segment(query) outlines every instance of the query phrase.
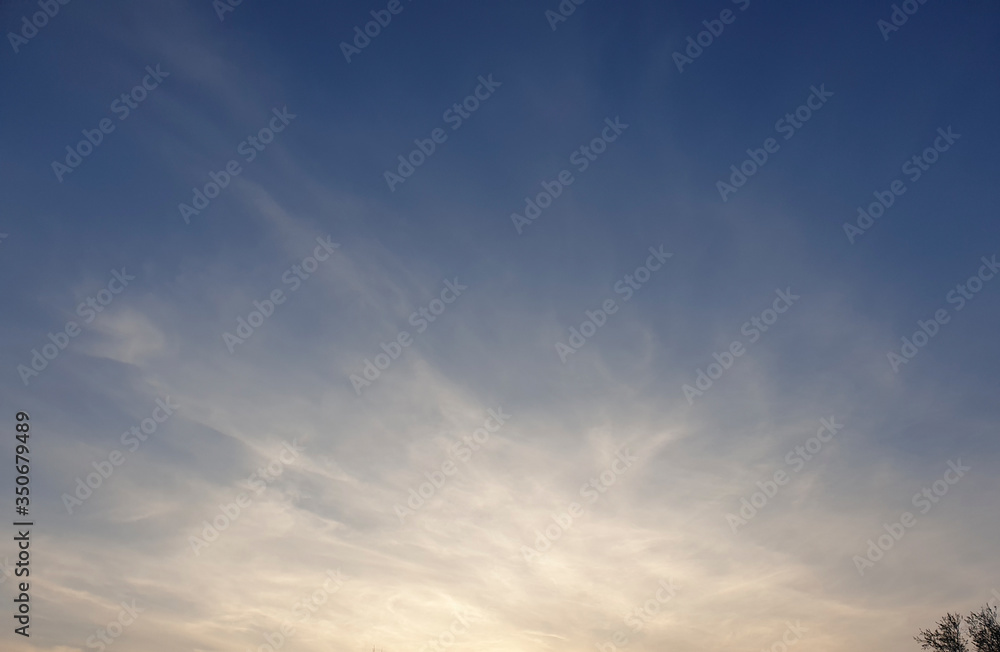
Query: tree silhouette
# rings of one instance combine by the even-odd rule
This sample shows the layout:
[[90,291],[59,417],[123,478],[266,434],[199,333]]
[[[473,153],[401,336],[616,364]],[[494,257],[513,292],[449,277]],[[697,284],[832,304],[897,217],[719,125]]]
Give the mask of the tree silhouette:
[[970,642],[976,652],[1000,652],[1000,624],[996,607],[985,606],[978,612],[973,612],[964,618],[964,623],[968,628],[968,637],[962,630],[963,620],[960,615],[948,613],[938,623],[937,628],[930,630],[922,630],[915,640],[920,643],[922,648],[936,652],[970,652]]
[[980,611],[970,614],[966,620],[972,640],[978,652],[1000,652],[1000,623],[998,623],[998,616],[997,607],[983,607]]

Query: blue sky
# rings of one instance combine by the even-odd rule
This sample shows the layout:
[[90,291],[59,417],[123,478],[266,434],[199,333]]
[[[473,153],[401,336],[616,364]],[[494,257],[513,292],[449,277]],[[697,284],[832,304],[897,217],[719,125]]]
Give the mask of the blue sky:
[[[891,32],[892,3],[584,2],[558,23],[546,18],[560,3],[400,2],[390,20],[348,63],[340,46],[390,3],[242,3],[221,15],[209,0],[143,6],[75,0],[21,42],[22,18],[40,11],[36,2],[0,3],[3,45],[0,260],[3,270],[2,415],[31,414],[35,561],[31,639],[5,632],[5,650],[95,650],[126,600],[144,610],[114,638],[114,650],[258,650],[290,622],[283,649],[539,650],[770,649],[786,635],[817,651],[916,649],[911,636],[941,615],[997,599],[997,347],[998,289],[987,261],[999,254],[996,219],[998,13],[988,2],[926,2]],[[206,208],[186,222],[179,209],[233,160],[240,167]],[[392,191],[384,177],[439,128],[447,138]],[[773,137],[774,151],[737,191],[722,198],[717,185]],[[512,220],[566,169],[574,178],[528,226]],[[844,232],[896,180],[906,188],[861,236]],[[107,131],[70,173],[52,170],[93,129]],[[778,123],[810,101],[816,88],[829,95],[790,136]],[[677,58],[702,31],[722,30],[680,71]],[[479,106],[458,125],[446,113],[480,88]],[[915,520],[882,550],[875,545],[908,511]],[[798,452],[831,416],[840,427],[821,431],[808,458]],[[127,115],[113,104],[147,79]],[[903,347],[938,312],[923,346]],[[746,519],[738,511],[758,493],[765,503]],[[581,171],[581,146],[602,150]]]

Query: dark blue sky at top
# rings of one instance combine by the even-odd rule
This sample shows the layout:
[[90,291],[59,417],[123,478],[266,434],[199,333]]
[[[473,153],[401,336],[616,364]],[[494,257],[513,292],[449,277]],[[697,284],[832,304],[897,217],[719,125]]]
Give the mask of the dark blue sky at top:
[[[970,2],[951,12],[930,2],[885,43],[875,24],[889,9],[874,3],[751,4],[744,13],[734,3],[615,3],[590,1],[553,32],[536,3],[404,3],[404,11],[348,65],[338,48],[376,5],[244,3],[220,23],[207,2],[204,30],[190,35],[165,18],[161,38],[170,45],[161,65],[171,71],[170,48],[180,54],[192,39],[252,79],[260,71],[259,105],[236,117],[207,99],[210,91],[176,73],[165,84],[173,102],[155,92],[76,172],[56,184],[48,165],[79,133],[108,115],[108,101],[133,85],[150,62],[108,34],[125,34],[140,8],[124,2],[112,9],[74,2],[3,68],[6,143],[3,165],[7,218],[23,225],[5,253],[5,264],[46,269],[9,288],[11,306],[30,321],[38,286],[116,257],[134,265],[151,260],[154,277],[167,280],[185,257],[254,249],[264,236],[223,196],[189,228],[178,220],[175,206],[234,154],[235,145],[263,124],[271,107],[287,105],[300,118],[280,140],[316,180],[379,204],[364,214],[331,213],[312,217],[344,239],[373,238],[403,259],[433,261],[475,280],[509,272],[511,293],[542,305],[554,301],[569,321],[601,286],[628,271],[648,245],[664,242],[683,252],[696,285],[674,289],[695,324],[698,314],[718,315],[717,306],[746,305],[745,313],[759,300],[747,291],[790,283],[802,276],[850,286],[850,304],[904,327],[934,307],[996,239],[994,165],[997,40],[994,7]],[[508,216],[567,164],[567,154],[597,134],[604,118],[616,116],[631,127],[567,193],[581,210],[562,200],[518,238]],[[840,225],[901,174],[898,166],[950,124],[964,137],[856,246],[848,245]],[[486,73],[504,86],[398,191],[389,194],[381,173],[441,123],[442,111],[465,96]],[[774,133],[774,122],[803,102],[817,83],[835,95],[726,205],[719,201],[714,183]],[[670,56],[724,8],[734,9],[737,20],[680,75]],[[279,178],[268,189],[291,206],[305,203],[294,178]],[[265,183],[271,174],[266,154],[244,176]],[[198,122],[186,120],[182,104],[197,106]],[[132,136],[144,128],[156,132],[141,146]],[[8,22],[20,14],[16,3],[7,8]]]
[[[327,218],[406,250],[424,242],[432,255],[462,257],[462,238],[486,236],[522,267],[550,267],[550,261],[525,252],[505,217],[541,179],[564,166],[565,155],[590,137],[605,116],[622,115],[632,131],[609,155],[618,159],[585,181],[601,214],[573,229],[575,237],[623,243],[637,234],[691,232],[705,248],[719,233],[707,216],[649,207],[677,196],[713,199],[715,181],[749,147],[772,135],[774,121],[803,101],[811,84],[825,83],[836,97],[722,212],[732,216],[759,197],[780,196],[771,210],[788,211],[816,249],[855,269],[868,266],[903,292],[961,270],[973,247],[994,233],[985,209],[992,204],[989,159],[996,133],[990,109],[996,106],[996,29],[987,3],[963,3],[961,10],[945,11],[931,2],[885,44],[874,24],[889,11],[877,3],[812,3],[790,6],[755,1],[682,76],[668,56],[728,3],[606,3],[590,1],[552,32],[535,3],[404,3],[405,10],[348,66],[337,47],[368,14],[369,4],[243,4],[223,22],[211,22],[209,49],[251,71],[280,72],[281,87],[261,91],[273,105],[289,104],[305,125],[322,123],[329,135],[310,139],[301,132],[291,144],[310,170],[336,187],[380,199],[406,218],[333,216]],[[31,231],[59,246],[61,232],[75,245],[90,237],[113,244],[118,238],[191,240],[173,222],[170,207],[198,173],[180,174],[140,159],[126,138],[133,123],[161,119],[183,134],[184,122],[150,100],[64,184],[54,184],[47,164],[83,129],[107,114],[108,100],[130,86],[146,61],[129,59],[97,30],[128,29],[130,13],[140,10],[123,2],[117,11],[74,2],[4,67],[7,209],[30,216]],[[921,200],[903,224],[888,220],[853,250],[880,249],[866,256],[839,245],[840,224],[862,198],[898,174],[899,163],[928,144],[936,127],[951,124],[966,138],[920,185]],[[492,72],[505,87],[450,140],[409,186],[388,196],[380,173],[408,144],[440,124],[441,111],[470,91],[477,75]],[[194,171],[226,159],[252,125],[229,128],[230,139],[195,147],[190,164]],[[531,234],[541,249],[567,240],[555,208]],[[481,206],[479,215],[443,215],[432,203],[447,188],[448,198]],[[170,90],[195,101],[200,90],[173,76]],[[68,15],[83,13],[98,26],[73,33]],[[213,218],[204,227],[241,237]],[[8,24],[20,14],[14,2],[4,14]],[[185,36],[165,32],[182,49]],[[225,116],[204,106],[205,112],[222,122]]]
[[[760,275],[762,283],[779,284],[785,262],[852,283],[854,300],[867,309],[920,310],[943,295],[943,279],[960,278],[994,238],[992,159],[997,132],[990,107],[997,105],[995,8],[985,3],[964,3],[961,10],[945,11],[931,2],[885,43],[875,25],[889,10],[874,3],[753,4],[743,13],[732,3],[586,3],[553,33],[535,3],[406,3],[403,12],[348,66],[338,47],[375,5],[243,4],[219,23],[210,11],[205,46],[244,71],[274,74],[281,85],[261,88],[261,121],[271,106],[286,105],[301,118],[281,142],[302,158],[302,166],[330,186],[381,201],[385,209],[364,215],[325,215],[317,219],[338,230],[377,239],[399,255],[452,261],[453,268],[488,277],[498,266],[553,288],[602,281],[654,241],[670,241],[697,253],[697,275],[713,278],[710,293],[720,297],[739,296],[741,280]],[[57,185],[47,165],[80,131],[107,115],[108,100],[133,84],[146,62],[101,37],[127,28],[137,7],[122,2],[115,11],[75,2],[4,67],[7,210],[24,220],[34,246],[7,250],[34,259],[39,248],[54,256],[45,269],[72,277],[88,257],[122,249],[148,251],[166,275],[183,252],[255,245],[258,235],[237,215],[228,215],[224,196],[196,226],[197,238],[179,226],[173,207],[256,126],[252,110],[237,120],[208,103],[198,108],[219,129],[210,139],[169,110],[155,93],[81,168]],[[568,153],[593,137],[606,116],[619,116],[632,127],[572,190],[590,214],[581,216],[558,204],[530,229],[530,238],[515,238],[508,215],[523,207],[523,197],[565,166]],[[900,163],[929,144],[939,126],[951,125],[965,138],[857,246],[847,246],[840,224],[899,174]],[[441,125],[441,111],[473,90],[477,75],[490,73],[504,85],[396,194],[388,193],[381,174],[413,141]],[[773,132],[774,122],[805,100],[811,85],[822,83],[836,95],[727,205],[717,203],[714,182]],[[669,56],[724,8],[736,9],[737,20],[681,75]],[[148,156],[127,137],[152,121],[166,130],[158,144],[176,151],[171,140],[188,141],[183,171]],[[721,263],[740,245],[729,221],[771,242],[757,267],[721,271]],[[184,101],[198,102],[204,91],[175,73],[168,87]],[[181,51],[190,35],[171,31],[168,20],[162,35]],[[765,213],[785,215],[802,239],[789,246],[786,226]],[[85,14],[91,29],[70,30],[72,12]],[[275,192],[294,204],[297,192],[293,183]],[[265,179],[263,165],[247,173]],[[31,297],[30,281],[19,289]]]
[[[994,7],[982,2],[927,4],[885,43],[875,24],[890,7],[868,2],[779,4],[754,1],[744,13],[733,3],[586,2],[553,32],[544,17],[545,3],[404,2],[404,11],[348,65],[339,47],[379,4],[257,3],[247,0],[220,23],[209,3],[183,5],[206,13],[196,34],[170,19],[172,4],[151,10],[124,2],[110,6],[73,2],[2,68],[5,152],[1,164],[9,238],[2,264],[20,280],[3,288],[19,339],[6,343],[19,353],[54,315],[36,302],[44,289],[114,265],[148,266],[149,285],[167,284],[184,264],[241,252],[243,266],[265,280],[288,265],[265,254],[268,236],[225,194],[187,227],[175,207],[235,154],[235,145],[266,122],[272,107],[286,106],[299,118],[243,175],[345,242],[374,240],[407,263],[480,282],[497,281],[507,300],[552,309],[568,325],[643,259],[647,246],[663,243],[685,261],[684,271],[661,276],[636,310],[659,331],[684,327],[673,362],[691,368],[712,346],[702,320],[739,325],[775,286],[843,288],[847,305],[904,333],[939,306],[952,284],[969,276],[997,242],[995,169],[998,41]],[[159,63],[173,75],[74,172],[56,184],[48,164],[108,113],[109,101],[138,81],[144,66]],[[841,226],[900,174],[900,165],[950,124],[963,139],[852,247]],[[618,116],[631,127],[541,218],[518,237],[508,217],[566,167],[569,153],[598,134],[605,118]],[[492,74],[503,86],[408,181],[390,194],[382,173],[443,121],[441,112],[473,91],[478,76]],[[774,132],[774,122],[800,105],[819,83],[835,94],[791,140],[728,203],[721,203],[714,184]],[[252,83],[259,102],[232,115],[206,85],[186,77],[177,62],[190,44],[203,48]],[[316,212],[300,179],[276,168],[279,146],[315,181],[368,203],[365,210]],[[736,21],[680,75],[670,56],[725,8],[735,10]],[[141,51],[137,14],[161,11],[166,55],[156,62]],[[961,359],[964,383],[980,388],[997,350],[969,349]],[[994,322],[984,317],[963,325],[970,339],[992,331]],[[12,2],[3,13],[6,26],[19,19],[23,7]]]

